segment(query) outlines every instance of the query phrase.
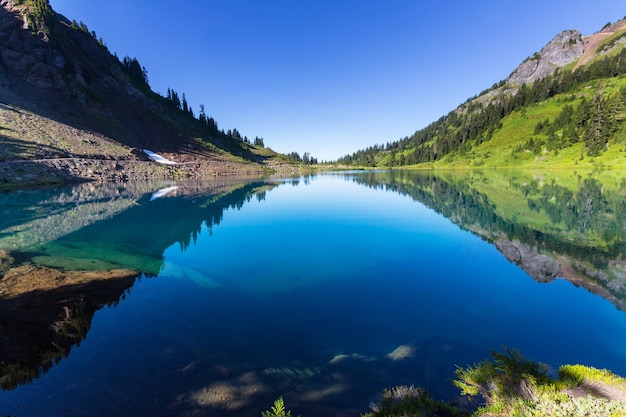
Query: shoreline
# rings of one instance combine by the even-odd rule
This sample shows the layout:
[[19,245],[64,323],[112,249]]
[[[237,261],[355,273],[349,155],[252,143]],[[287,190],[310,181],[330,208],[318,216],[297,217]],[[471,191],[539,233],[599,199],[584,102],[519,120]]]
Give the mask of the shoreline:
[[47,186],[78,184],[86,182],[118,182],[156,180],[206,179],[220,177],[285,175],[286,176],[302,173],[302,168],[296,165],[277,162],[264,164],[234,161],[224,158],[197,158],[174,165],[165,165],[154,162],[135,159],[106,159],[69,157],[51,159],[4,161],[0,162],[0,190],[6,190]]

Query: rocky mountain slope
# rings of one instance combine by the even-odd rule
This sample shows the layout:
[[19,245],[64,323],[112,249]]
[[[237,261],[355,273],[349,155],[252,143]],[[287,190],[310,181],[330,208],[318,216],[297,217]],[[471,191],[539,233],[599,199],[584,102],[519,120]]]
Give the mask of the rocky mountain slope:
[[508,78],[508,82],[520,85],[526,83],[531,83],[537,80],[553,74],[557,68],[566,66],[581,56],[584,50],[584,45],[581,32],[573,30],[569,30],[560,33],[553,39],[538,53],[523,62]]
[[404,139],[384,145],[375,145],[341,158],[339,162],[353,165],[388,166],[418,165],[436,167],[487,167],[554,168],[623,166],[623,155],[626,150],[626,31],[626,20],[621,20],[585,37],[577,30],[566,30],[554,37],[548,44],[521,63],[508,78],[496,83],[490,88],[471,98],[425,128]]
[[519,85],[528,84],[554,74],[559,69],[576,62],[576,67],[580,67],[591,60],[596,54],[605,55],[609,53],[620,45],[626,44],[626,37],[618,38],[614,46],[601,51],[597,51],[603,42],[626,27],[626,19],[607,26],[600,31],[591,35],[583,36],[578,30],[567,30],[560,33],[556,36],[539,52],[530,57],[517,67],[508,78],[507,82]]
[[[171,100],[152,92],[146,80],[136,77],[127,63],[138,64],[135,60],[121,61],[115,56],[83,26],[69,20],[53,11],[46,0],[0,0],[0,186],[14,186],[91,179],[120,180],[137,178],[207,176],[222,174],[258,173],[267,171],[267,160],[277,155],[267,149],[259,148],[227,135],[172,104]],[[145,148],[159,153],[180,164],[167,167],[149,162],[141,150]]]

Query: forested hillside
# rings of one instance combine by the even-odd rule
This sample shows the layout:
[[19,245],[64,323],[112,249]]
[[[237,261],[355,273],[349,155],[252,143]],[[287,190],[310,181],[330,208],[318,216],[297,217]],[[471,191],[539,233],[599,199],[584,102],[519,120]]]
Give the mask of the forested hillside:
[[[341,158],[339,162],[352,165],[391,167],[412,165],[435,166],[525,166],[614,165],[621,164],[626,151],[626,27],[623,21],[603,28],[600,45],[592,45],[592,37],[578,39],[572,35],[561,48],[566,52],[568,45],[585,44],[586,49],[566,65],[555,67],[551,74],[519,84],[521,71],[528,63],[523,63],[508,79],[500,82],[409,137],[382,145],[376,145]],[[536,54],[526,61],[537,61],[534,67],[541,67],[541,54]]]

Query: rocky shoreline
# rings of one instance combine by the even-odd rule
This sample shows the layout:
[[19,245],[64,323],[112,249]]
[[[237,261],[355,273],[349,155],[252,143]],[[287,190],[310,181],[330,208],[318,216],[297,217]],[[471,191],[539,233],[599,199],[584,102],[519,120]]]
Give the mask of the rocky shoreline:
[[0,162],[0,189],[12,189],[50,185],[76,183],[92,181],[103,182],[124,182],[128,181],[202,179],[224,176],[256,176],[279,175],[287,176],[300,174],[300,169],[297,165],[289,164],[272,163],[263,165],[250,162],[237,162],[225,159],[214,159],[196,158],[177,165],[164,165],[149,161],[127,159],[119,160],[84,158],[56,158],[52,159],[12,161]]

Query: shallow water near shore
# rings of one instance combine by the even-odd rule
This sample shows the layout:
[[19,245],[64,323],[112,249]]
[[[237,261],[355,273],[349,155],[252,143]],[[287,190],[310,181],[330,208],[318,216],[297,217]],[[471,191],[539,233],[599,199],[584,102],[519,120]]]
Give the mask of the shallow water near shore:
[[[621,224],[623,187],[584,175],[578,181],[541,179],[535,188],[536,176],[487,177],[388,172],[325,174],[301,178],[212,183],[170,183],[117,186],[109,191],[60,189],[40,195],[4,193],[4,209],[30,215],[0,224],[0,248],[31,267],[83,271],[122,269],[136,271],[135,283],[108,298],[90,302],[85,285],[76,286],[77,301],[53,314],[56,333],[75,331],[79,317],[84,329],[58,357],[36,366],[12,354],[1,359],[5,385],[0,393],[0,414],[20,416],[232,415],[257,417],[281,395],[295,415],[359,416],[385,387],[402,384],[426,386],[436,398],[453,400],[459,391],[450,384],[456,365],[476,364],[504,345],[518,349],[527,357],[548,364],[553,371],[564,363],[581,363],[626,375],[626,268],[622,258],[626,232]],[[0,310],[14,314],[21,308],[38,314],[31,297],[20,304],[0,292]],[[565,194],[577,217],[555,214],[558,195]],[[2,345],[28,343],[29,334],[6,333]],[[28,230],[46,230],[49,238],[33,239]],[[492,192],[503,182],[513,186],[512,191]],[[595,198],[592,212],[582,206],[590,198]],[[16,368],[36,370],[28,377]],[[59,303],[72,297],[63,292]],[[511,202],[518,192],[523,200]],[[7,314],[0,324],[7,328]],[[66,196],[82,196],[79,202]]]

